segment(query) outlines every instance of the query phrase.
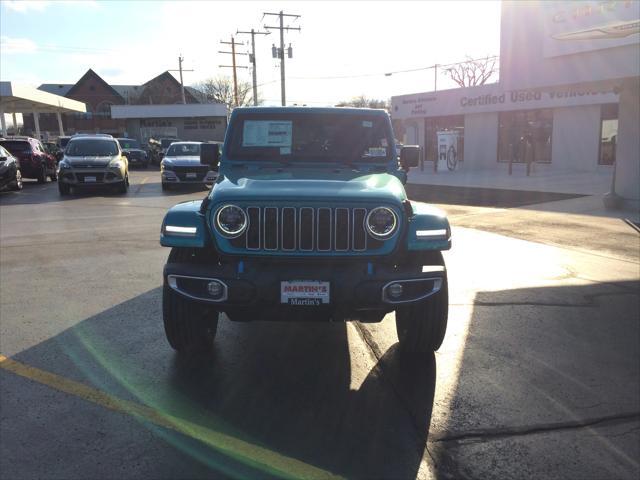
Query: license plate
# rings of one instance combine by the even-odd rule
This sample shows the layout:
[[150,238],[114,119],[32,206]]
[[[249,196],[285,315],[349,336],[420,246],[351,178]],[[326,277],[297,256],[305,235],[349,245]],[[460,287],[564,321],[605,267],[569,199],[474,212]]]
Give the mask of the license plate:
[[193,179],[197,178],[197,173],[193,172],[190,172],[186,173],[186,178],[189,179]]
[[96,177],[94,176],[85,176],[84,178],[84,182],[87,183],[91,183],[96,182]]
[[317,306],[330,303],[330,283],[322,281],[311,281],[306,280],[302,281],[281,281],[281,303],[286,304],[300,306]]

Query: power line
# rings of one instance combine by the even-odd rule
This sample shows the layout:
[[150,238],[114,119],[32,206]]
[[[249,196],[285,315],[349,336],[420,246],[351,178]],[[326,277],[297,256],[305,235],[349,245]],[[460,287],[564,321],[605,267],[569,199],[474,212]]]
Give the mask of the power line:
[[178,58],[179,66],[179,70],[166,70],[169,71],[179,71],[180,77],[181,91],[181,95],[182,103],[186,105],[186,101],[185,92],[183,78],[183,71],[187,72],[187,71],[191,72],[195,71],[191,69],[190,70],[186,70],[182,68],[182,63],[184,60],[184,58],[181,53]]
[[236,72],[237,68],[249,68],[245,66],[237,66],[236,61],[236,55],[248,55],[245,53],[237,53],[235,49],[236,45],[245,45],[242,43],[237,43],[232,35],[231,38],[231,42],[220,41],[221,44],[226,44],[231,45],[232,52],[223,51],[219,51],[218,53],[227,54],[232,54],[232,66],[224,65],[219,65],[219,67],[224,68],[233,68],[234,94],[234,101],[236,108],[239,104],[238,93],[237,74]]
[[[265,25],[264,28],[268,30],[273,29],[279,30],[280,34],[280,48],[276,49],[275,44],[272,48],[273,55],[275,59],[277,53],[280,59],[281,81],[281,102],[282,106],[286,106],[285,68],[284,36],[284,31],[295,30],[300,31],[301,27],[294,27],[284,26],[284,17],[294,18],[296,20],[301,17],[300,15],[290,14],[285,14],[282,10],[278,13],[263,12],[263,17],[268,16],[279,16],[279,26],[269,26]],[[292,49],[290,44],[287,52],[289,58],[292,58]]]
[[255,48],[255,35],[270,35],[271,32],[262,32],[252,29],[249,31],[237,31],[236,34],[250,34],[251,38],[252,54],[249,55],[249,60],[253,67],[252,71],[253,91],[253,100],[254,106],[258,105],[257,78],[257,66]]

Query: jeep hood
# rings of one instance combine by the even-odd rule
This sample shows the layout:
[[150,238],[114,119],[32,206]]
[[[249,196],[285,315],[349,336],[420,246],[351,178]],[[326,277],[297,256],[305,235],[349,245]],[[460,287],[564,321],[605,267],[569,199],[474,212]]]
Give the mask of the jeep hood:
[[397,177],[388,173],[367,173],[348,171],[337,173],[325,170],[321,171],[296,171],[258,174],[230,176],[220,176],[211,193],[214,202],[244,202],[253,200],[264,201],[345,202],[354,202],[358,203],[375,201],[400,205],[406,198],[405,191],[401,182]]

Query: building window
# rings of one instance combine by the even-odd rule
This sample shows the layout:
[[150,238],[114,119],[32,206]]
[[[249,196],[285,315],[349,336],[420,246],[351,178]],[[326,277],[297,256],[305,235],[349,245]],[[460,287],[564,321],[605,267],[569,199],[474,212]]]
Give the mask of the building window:
[[438,156],[438,132],[449,131],[453,131],[457,133],[457,145],[456,150],[457,160],[460,162],[464,161],[464,115],[456,115],[454,116],[445,116],[441,117],[427,118],[425,122],[425,161],[434,162]]
[[599,165],[612,165],[615,163],[616,155],[616,142],[618,130],[618,104],[607,104],[601,106],[601,129],[600,142]]
[[98,105],[96,109],[96,116],[105,117],[110,118],[111,114],[111,106],[114,104],[111,102],[104,101],[99,104]]
[[498,154],[498,162],[506,162],[525,163],[529,160],[538,163],[551,163],[551,155],[553,120],[553,111],[549,109],[506,112],[499,113]]

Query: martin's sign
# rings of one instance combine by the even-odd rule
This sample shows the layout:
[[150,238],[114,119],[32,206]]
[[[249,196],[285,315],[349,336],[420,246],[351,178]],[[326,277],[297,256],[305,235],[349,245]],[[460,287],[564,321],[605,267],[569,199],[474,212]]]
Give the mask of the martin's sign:
[[565,107],[594,104],[618,103],[618,96],[611,91],[593,90],[581,88],[560,88],[552,90],[517,90],[505,91],[501,90],[499,84],[449,90],[427,94],[416,94],[392,97],[392,117],[398,119],[455,115],[473,113]]

